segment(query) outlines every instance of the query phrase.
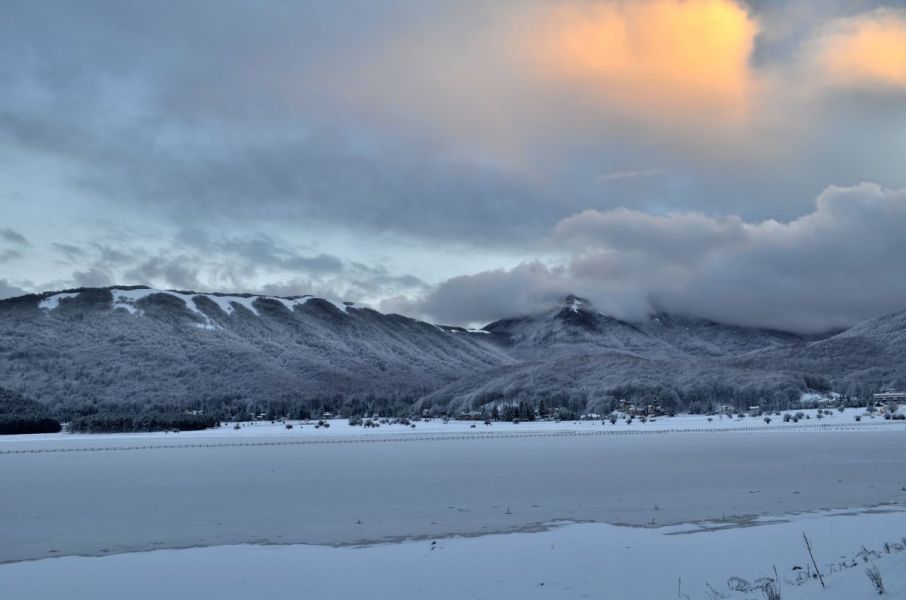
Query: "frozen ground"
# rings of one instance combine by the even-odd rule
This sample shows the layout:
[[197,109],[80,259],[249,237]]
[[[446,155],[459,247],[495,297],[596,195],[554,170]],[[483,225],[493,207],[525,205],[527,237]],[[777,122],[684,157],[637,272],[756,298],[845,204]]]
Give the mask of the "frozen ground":
[[[77,554],[98,555],[163,548],[261,543],[346,544],[528,530],[553,521],[591,521],[648,526],[716,519],[745,523],[754,516],[840,508],[849,509],[906,503],[906,433],[901,426],[889,425],[851,431],[781,431],[588,436],[566,435],[445,439],[440,435],[401,443],[375,439],[373,443],[354,443],[156,448],[115,451],[0,454],[0,481],[14,483],[0,486],[0,562]],[[6,444],[59,450],[57,441],[22,441]],[[105,447],[90,439],[81,441],[89,447]],[[64,443],[79,448],[77,436]]]
[[[814,539],[819,566],[829,573],[851,562],[862,546],[877,551],[906,535],[906,423],[878,418],[855,421],[856,410],[819,420],[814,410],[797,424],[749,418],[738,420],[685,416],[640,423],[563,422],[523,423],[419,422],[415,430],[395,425],[366,430],[335,419],[329,429],[261,423],[198,432],[141,434],[8,436],[0,442],[0,598],[125,598],[383,598],[724,598],[731,600],[763,598],[761,591],[730,592],[726,580],[736,575],[751,583],[778,570],[785,600],[873,598],[863,565],[830,575],[826,592],[814,583],[795,585],[807,563],[799,537],[804,529]],[[906,597],[906,551],[873,556],[893,597]]]
[[[139,446],[161,444],[228,444],[234,442],[253,442],[358,438],[403,438],[478,436],[510,436],[514,434],[551,434],[577,433],[582,435],[631,434],[688,432],[761,431],[793,432],[839,430],[906,430],[906,421],[886,421],[880,416],[870,417],[861,409],[847,409],[843,414],[834,410],[832,415],[817,419],[817,409],[788,411],[790,413],[801,412],[808,416],[797,423],[783,423],[782,416],[768,415],[772,422],[766,423],[763,417],[734,418],[700,415],[680,415],[673,417],[660,417],[642,424],[637,418],[630,425],[621,419],[612,425],[599,419],[582,421],[543,421],[518,423],[499,422],[486,426],[483,422],[434,419],[415,423],[416,428],[400,425],[382,425],[376,428],[349,426],[346,419],[331,419],[329,428],[315,428],[316,422],[291,420],[286,422],[294,427],[288,430],[283,422],[272,423],[268,421],[241,423],[238,431],[232,422],[223,427],[199,431],[108,434],[71,434],[67,433],[8,436],[0,436],[0,452],[21,449],[45,449],[79,447]],[[861,421],[855,422],[856,415],[861,415]]]
[[[906,555],[901,537],[906,536],[906,516],[902,509],[859,513],[819,513],[758,520],[741,527],[718,523],[651,528],[621,527],[602,524],[574,524],[534,533],[518,533],[467,538],[437,538],[364,547],[238,545],[126,554],[98,558],[70,557],[0,565],[0,588],[8,598],[91,600],[150,599],[189,600],[214,597],[219,600],[325,598],[337,599],[418,598],[427,600],[604,598],[645,600],[726,598],[732,600],[765,597],[754,585],[762,578],[778,578],[783,600],[849,600],[877,597],[864,571],[867,565],[878,567],[890,598],[906,598]],[[801,540],[803,530],[811,538],[818,566],[826,577],[827,590],[807,576],[813,569]]]

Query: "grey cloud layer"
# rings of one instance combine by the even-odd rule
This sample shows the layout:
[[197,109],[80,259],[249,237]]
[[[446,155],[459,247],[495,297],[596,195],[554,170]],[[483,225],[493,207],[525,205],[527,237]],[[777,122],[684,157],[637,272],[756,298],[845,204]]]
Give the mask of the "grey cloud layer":
[[[526,236],[539,236],[562,218],[585,209],[624,206],[653,211],[697,209],[738,214],[748,219],[791,218],[808,211],[808,199],[829,183],[848,185],[864,179],[906,186],[899,164],[889,153],[870,151],[897,143],[888,126],[890,118],[903,118],[902,102],[858,120],[871,100],[799,106],[795,98],[776,97],[778,117],[760,125],[771,139],[747,133],[729,149],[715,142],[719,132],[691,128],[680,133],[626,125],[573,98],[576,90],[550,91],[520,77],[495,52],[493,41],[503,24],[544,3],[482,3],[405,2],[380,6],[362,0],[337,9],[331,2],[253,6],[240,2],[223,2],[214,13],[200,4],[177,2],[12,3],[0,27],[0,64],[5,92],[0,102],[0,153],[26,151],[63,158],[71,181],[89,196],[154,209],[179,224],[225,221],[322,223],[373,232],[394,232],[417,238],[520,247]],[[785,140],[783,146],[795,145],[797,154],[768,160],[775,142],[785,131],[809,141]],[[767,17],[792,11],[772,2],[751,2],[752,10]],[[788,48],[781,57],[766,50],[757,67],[770,70],[796,52]],[[823,128],[790,133],[790,122],[820,120]],[[601,173],[656,173],[658,177],[600,177]],[[783,44],[764,33],[758,47]],[[829,16],[845,10],[837,3],[825,9]]]
[[730,323],[811,332],[849,325],[866,318],[906,308],[906,194],[906,190],[889,190],[868,183],[848,188],[828,188],[818,198],[814,212],[793,221],[748,223],[736,218],[713,218],[691,212],[656,217],[632,210],[586,211],[559,223],[551,237],[569,256],[554,266],[533,262],[510,269],[454,278],[442,284],[414,308],[443,321],[490,320],[535,310],[570,290],[592,298],[601,309],[621,318],[637,319],[658,311],[676,312]]
[[[580,87],[552,85],[509,54],[509,25],[524,14],[558,4],[539,0],[448,2],[431,0],[268,3],[149,1],[7,2],[0,24],[0,161],[28,163],[39,176],[53,174],[90,214],[104,214],[112,205],[177,235],[143,247],[138,243],[87,243],[78,235],[39,245],[33,232],[0,226],[0,265],[20,264],[29,254],[46,253],[57,272],[27,277],[63,285],[147,283],[183,288],[383,299],[382,308],[454,323],[481,322],[534,309],[569,292],[588,295],[613,314],[638,317],[652,310],[676,310],[734,322],[813,330],[905,307],[901,194],[870,186],[827,188],[814,207],[813,198],[828,186],[874,181],[893,188],[906,187],[902,132],[906,122],[906,91],[828,88],[815,83],[803,50],[827,20],[900,3],[871,1],[752,0],[744,3],[762,23],[747,72],[755,81],[749,123],[730,134],[707,119],[629,117],[601,108],[606,99]],[[422,246],[478,249],[523,257],[521,266],[466,275],[436,267],[442,284],[433,289],[413,275],[388,271],[361,257],[353,246],[337,255],[280,236],[293,226],[306,233],[327,229],[387,241],[386,254],[400,256]],[[0,281],[0,294],[12,294],[31,286],[9,277]],[[12,190],[27,199],[32,189]]]
[[28,241],[21,233],[9,228],[0,228],[0,238],[15,245],[24,246],[28,246]]
[[333,255],[294,246],[271,236],[261,234],[246,236],[215,236],[193,229],[180,231],[164,248],[149,251],[134,241],[122,240],[118,246],[94,242],[82,245],[52,244],[62,262],[71,265],[72,271],[68,280],[58,282],[57,286],[107,286],[117,284],[145,284],[186,290],[216,291],[262,292],[279,295],[315,294],[337,299],[366,300],[407,293],[412,294],[424,292],[428,285],[413,275],[392,273],[384,267],[343,260]]

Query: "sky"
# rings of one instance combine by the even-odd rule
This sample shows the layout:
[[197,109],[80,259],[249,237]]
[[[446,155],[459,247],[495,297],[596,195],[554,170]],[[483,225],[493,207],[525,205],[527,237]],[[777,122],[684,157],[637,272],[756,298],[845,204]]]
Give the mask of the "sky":
[[294,295],[314,294],[442,323],[472,325],[536,311],[570,293],[588,297],[600,311],[629,320],[664,311],[744,325],[815,333],[906,308],[906,2],[858,0],[404,0],[290,1],[86,0],[81,2],[10,0],[0,22],[0,297],[83,286],[144,285],[173,289]]

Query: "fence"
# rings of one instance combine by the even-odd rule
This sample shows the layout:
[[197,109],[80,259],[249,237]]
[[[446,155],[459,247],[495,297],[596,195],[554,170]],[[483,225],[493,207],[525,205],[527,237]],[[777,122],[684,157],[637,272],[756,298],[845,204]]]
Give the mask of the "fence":
[[291,440],[216,442],[202,443],[156,444],[66,448],[0,449],[0,455],[78,452],[126,451],[139,450],[289,446],[343,444],[363,444],[405,442],[534,438],[656,435],[682,433],[714,433],[800,431],[854,431],[898,425],[903,428],[903,423],[883,421],[871,423],[859,423],[787,424],[750,426],[617,430],[579,431],[549,431],[462,433],[412,434],[405,433],[386,435],[379,434],[337,438],[312,438]]

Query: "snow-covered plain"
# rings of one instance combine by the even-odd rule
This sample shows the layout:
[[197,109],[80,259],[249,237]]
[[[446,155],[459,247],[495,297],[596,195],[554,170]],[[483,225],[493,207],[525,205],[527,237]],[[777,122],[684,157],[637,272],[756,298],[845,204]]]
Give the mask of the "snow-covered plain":
[[861,408],[848,408],[842,413],[835,411],[819,419],[817,409],[799,409],[784,412],[791,414],[800,412],[807,416],[796,423],[784,423],[782,416],[766,415],[772,420],[767,424],[762,417],[731,418],[726,416],[693,415],[683,414],[672,417],[660,417],[643,423],[637,418],[629,424],[621,418],[615,424],[599,419],[572,421],[494,422],[487,426],[481,421],[431,419],[414,423],[415,427],[396,424],[384,424],[375,428],[349,425],[346,419],[329,419],[330,427],[316,427],[318,421],[263,421],[239,423],[239,429],[234,429],[234,423],[225,423],[222,427],[198,431],[103,434],[73,434],[67,433],[0,436],[0,450],[58,447],[47,442],[103,446],[133,444],[178,443],[228,443],[232,441],[271,440],[287,441],[312,438],[355,438],[363,436],[382,438],[411,438],[467,436],[511,436],[517,434],[570,434],[591,435],[660,433],[755,432],[792,432],[906,430],[906,421],[886,421],[881,415],[870,416]]
[[[315,428],[313,423],[249,423],[198,432],[100,435],[60,434],[4,437],[0,442],[0,481],[15,483],[0,487],[0,597],[23,598],[291,598],[304,597],[357,598],[708,598],[747,599],[763,597],[760,591],[730,592],[726,580],[734,575],[752,582],[779,570],[784,600],[869,598],[872,590],[862,565],[831,575],[827,592],[813,583],[793,586],[807,560],[799,537],[804,530],[814,541],[820,568],[831,572],[864,548],[879,551],[906,535],[906,424],[849,410],[818,420],[816,410],[804,410],[811,418],[788,424],[772,414],[769,426],[760,418],[734,419],[685,415],[641,423],[577,422],[493,423],[436,420],[368,429],[335,419],[329,428]],[[875,558],[893,597],[906,597],[906,551]]]
[[[901,508],[857,513],[826,512],[754,520],[744,527],[717,522],[654,528],[622,527],[595,523],[556,526],[542,531],[466,538],[438,538],[361,547],[246,545],[156,551],[103,557],[69,557],[0,565],[0,587],[9,598],[89,600],[215,598],[219,600],[323,598],[342,599],[405,598],[456,600],[471,598],[505,599],[558,598],[671,599],[764,598],[756,584],[776,577],[783,599],[849,600],[876,596],[864,570],[868,565],[878,567],[891,598],[906,598],[906,515]],[[808,534],[828,589],[809,576],[814,571],[801,538],[802,531]]]

